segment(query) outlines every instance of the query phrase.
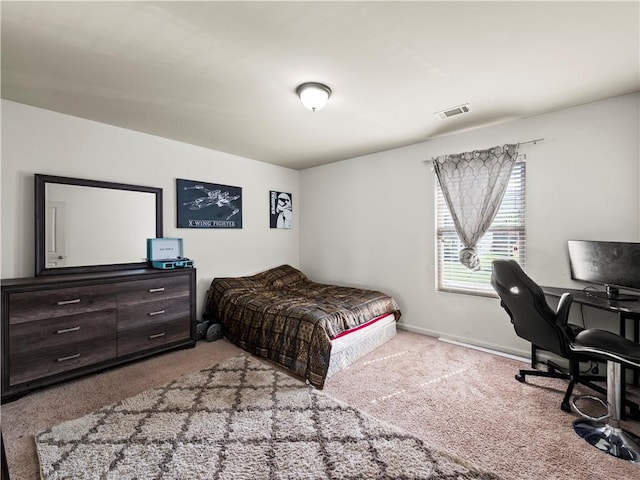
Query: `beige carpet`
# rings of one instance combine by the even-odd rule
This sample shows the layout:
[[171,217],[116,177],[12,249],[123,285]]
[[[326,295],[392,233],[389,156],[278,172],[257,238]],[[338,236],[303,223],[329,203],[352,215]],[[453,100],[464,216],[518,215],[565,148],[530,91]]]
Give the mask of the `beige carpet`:
[[[436,339],[402,331],[397,340],[387,343],[365,358],[355,367],[342,372],[331,379],[325,387],[327,393],[422,438],[427,442],[499,474],[506,479],[547,480],[640,479],[640,465],[630,463],[600,452],[574,433],[572,423],[579,415],[562,411],[559,407],[567,385],[565,380],[528,377],[525,385],[516,381],[514,376],[520,368],[528,368],[530,364],[442,342]],[[640,421],[623,422],[623,426],[636,434],[640,434]],[[574,392],[593,395],[593,391],[577,387]]]
[[421,440],[334,399],[267,364],[246,355],[242,355],[160,387],[143,393],[85,416],[53,427],[35,436],[43,479],[50,480],[73,478],[130,480],[143,478],[154,479],[249,479],[258,480],[281,479],[475,479],[498,480],[497,476],[472,470],[444,453],[427,448]]
[[[598,478],[627,479],[640,478],[640,466],[617,459],[598,451],[576,436],[570,425],[577,415],[561,412],[559,405],[566,383],[560,380],[532,379],[524,385],[514,380],[514,374],[523,363],[437,341],[429,337],[400,331],[397,337],[347,369],[328,380],[324,392],[424,440],[427,445],[453,454],[507,479],[535,480],[544,479],[570,480]],[[2,427],[12,480],[37,480],[39,476],[34,434],[63,422],[83,416],[146,390],[159,387],[179,378],[241,354],[241,350],[225,341],[198,342],[196,348],[173,352],[39,391],[2,406]],[[625,422],[624,427],[640,435],[640,422]]]

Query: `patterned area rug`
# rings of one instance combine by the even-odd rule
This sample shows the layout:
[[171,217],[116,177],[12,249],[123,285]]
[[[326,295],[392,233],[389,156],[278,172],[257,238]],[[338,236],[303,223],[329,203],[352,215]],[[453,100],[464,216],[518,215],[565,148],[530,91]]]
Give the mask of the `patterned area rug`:
[[422,441],[345,404],[341,403],[270,366],[244,354],[156,389],[148,391],[78,419],[63,423],[36,435],[36,443],[43,479],[221,479],[273,480],[280,479],[498,479],[496,475],[480,471],[446,454],[426,447]]

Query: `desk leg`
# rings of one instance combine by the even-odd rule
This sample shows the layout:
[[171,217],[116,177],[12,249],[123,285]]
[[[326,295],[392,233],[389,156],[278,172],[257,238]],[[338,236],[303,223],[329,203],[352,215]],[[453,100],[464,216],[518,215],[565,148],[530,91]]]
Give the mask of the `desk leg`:
[[[640,343],[640,334],[639,330],[640,324],[640,319],[639,317],[632,318],[634,326],[634,330],[633,337],[635,343]],[[633,385],[638,388],[639,385],[639,373],[638,369],[633,369]]]
[[[620,413],[620,418],[623,419],[627,417],[626,410],[626,384],[627,386],[626,377],[626,370],[624,366],[621,366],[620,371],[620,375],[619,382],[622,387],[620,393],[621,399],[621,403],[622,407]],[[620,327],[619,325],[620,335],[624,338],[626,338],[626,316],[621,312],[619,312],[619,319]]]
[[[626,321],[630,319],[633,323],[633,341],[636,343],[640,343],[640,333],[639,329],[640,325],[640,317],[635,315],[631,316],[628,316],[621,312],[620,313],[620,335],[626,338]],[[633,385],[637,387],[639,384],[639,373],[637,369],[633,369]]]
[[[633,341],[640,344],[640,335],[639,328],[640,316],[635,315],[629,316],[626,315],[622,312],[619,313],[620,323],[620,335],[626,339],[626,322],[629,318],[633,323]],[[622,378],[620,379],[623,387],[621,393],[623,409],[622,410],[622,419],[629,416],[625,414],[626,410],[624,407],[626,398],[626,369],[622,367],[621,372]],[[630,407],[630,416],[635,419],[640,418],[640,408],[637,404]],[[633,385],[637,387],[639,384],[639,373],[638,369],[633,369],[632,379]]]
[[0,479],[3,480],[9,480],[9,474],[7,462],[5,452],[4,444],[1,430],[0,433],[0,440],[1,468],[1,472]]

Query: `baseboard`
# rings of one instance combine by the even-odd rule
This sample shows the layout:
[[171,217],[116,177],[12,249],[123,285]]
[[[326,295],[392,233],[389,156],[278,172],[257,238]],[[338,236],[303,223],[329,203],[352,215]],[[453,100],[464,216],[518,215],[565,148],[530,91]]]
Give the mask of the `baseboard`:
[[511,354],[482,347],[471,344],[461,342],[441,337],[438,339],[443,342],[452,344],[472,349],[499,356],[526,363],[530,363],[530,359],[520,356],[513,355]]
[[466,338],[453,336],[446,333],[418,327],[402,324],[398,324],[397,329],[425,335],[436,338],[442,341],[474,349],[524,362],[530,362],[530,351],[520,350],[489,343]]

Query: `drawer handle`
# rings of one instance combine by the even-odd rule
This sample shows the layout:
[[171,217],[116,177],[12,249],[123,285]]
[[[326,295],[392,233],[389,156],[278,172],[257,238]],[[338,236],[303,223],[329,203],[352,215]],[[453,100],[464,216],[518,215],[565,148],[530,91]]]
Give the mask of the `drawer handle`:
[[165,313],[165,310],[159,310],[161,311],[149,312],[148,314],[149,316],[153,316],[160,315]]
[[80,298],[78,298],[76,299],[64,301],[59,301],[58,300],[57,305],[61,306],[65,305],[74,304],[80,303]]
[[80,357],[80,354],[78,353],[75,354],[63,357],[59,357],[57,358],[57,362],[61,362],[71,360],[76,359]]
[[166,289],[163,287],[159,287],[161,288],[153,288],[148,290],[150,294],[151,293],[155,293],[162,292]]
[[71,332],[78,331],[80,330],[80,326],[76,326],[74,327],[67,328],[65,329],[61,329],[56,331],[57,334],[62,334]]
[[165,332],[161,332],[163,333],[159,333],[151,335],[148,337],[150,340],[162,337],[165,335]]

